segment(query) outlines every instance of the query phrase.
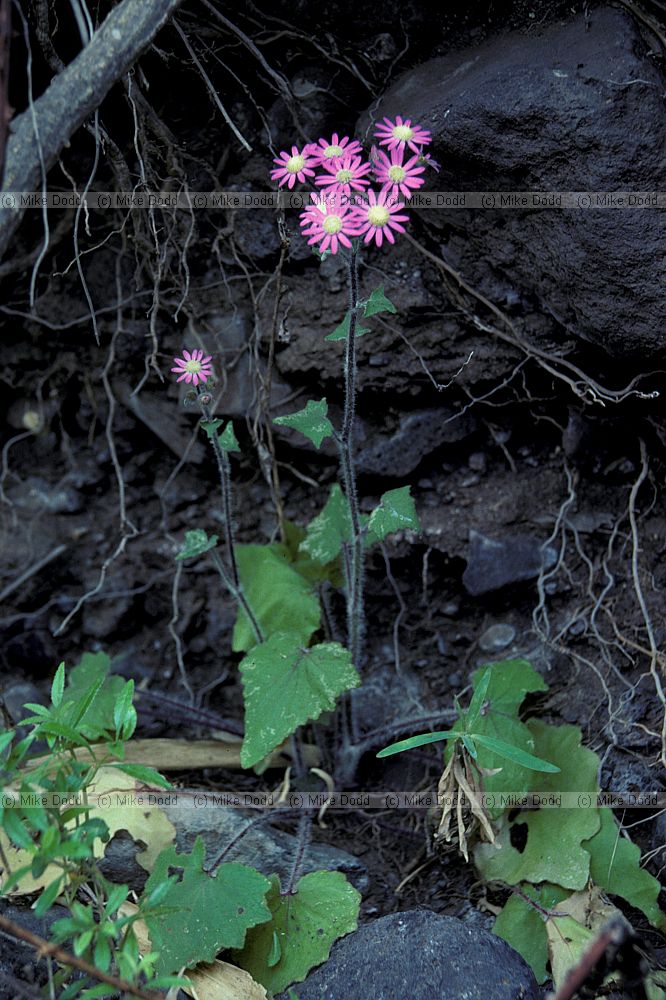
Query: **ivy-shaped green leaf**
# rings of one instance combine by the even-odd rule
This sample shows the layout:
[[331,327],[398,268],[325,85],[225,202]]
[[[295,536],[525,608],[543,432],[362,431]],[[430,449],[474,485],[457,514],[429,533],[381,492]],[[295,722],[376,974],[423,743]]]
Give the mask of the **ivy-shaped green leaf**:
[[410,494],[410,487],[407,486],[391,490],[383,494],[379,505],[370,515],[368,523],[368,530],[381,542],[388,534],[398,531],[409,529],[416,531],[420,530],[420,526],[416,512],[413,499]]
[[[267,638],[277,632],[290,632],[301,645],[307,645],[311,637],[320,625],[321,608],[311,583],[298,573],[290,563],[285,547],[280,545],[240,545],[235,548],[242,586],[250,606]],[[235,652],[246,652],[256,645],[256,637],[244,612],[241,608],[237,616],[232,639],[232,647]]]
[[299,545],[299,551],[307,553],[312,560],[322,564],[330,562],[340,554],[343,542],[351,538],[351,524],[348,504],[340,486],[336,483],[332,486],[329,498],[320,513],[309,523],[305,540]]
[[582,845],[590,853],[590,874],[594,882],[609,893],[620,896],[633,906],[641,910],[655,927],[666,933],[666,916],[657,903],[661,884],[640,865],[641,852],[638,846],[624,838],[611,810],[603,807],[599,811],[601,824],[597,833]]
[[240,664],[245,708],[245,736],[241,751],[241,764],[247,768],[258,764],[300,726],[319,717],[323,711],[333,710],[338,696],[344,691],[359,686],[360,678],[348,651],[338,643],[330,642],[304,648],[294,633],[277,633],[253,649]]
[[[241,450],[235,435],[232,422],[229,420],[221,433],[217,434],[217,439],[219,444],[222,449],[228,452],[240,452]],[[205,431],[210,440],[214,440],[216,434],[219,429],[225,422],[219,418],[215,418],[209,421],[202,421],[201,426]]]
[[[475,863],[485,879],[504,881],[511,886],[523,881],[534,883],[548,882],[570,889],[583,889],[590,875],[590,857],[583,844],[599,830],[600,821],[596,808],[545,808],[519,814],[510,825],[505,811],[498,822],[498,834],[494,844],[479,844],[475,851]],[[538,756],[559,766],[561,770],[558,774],[532,773],[531,791],[544,795],[573,792],[595,796],[598,789],[597,783],[598,755],[581,746],[581,730],[570,725],[550,726],[537,720],[528,722]],[[516,824],[526,825],[527,831],[526,843],[522,852],[511,844],[511,827]]]
[[204,529],[195,529],[185,532],[185,540],[175,559],[179,561],[198,556],[216,547],[218,538],[217,534],[209,537]]
[[240,453],[241,450],[235,434],[232,422],[230,420],[226,425],[224,431],[219,435],[218,440],[221,448],[227,452],[235,452]]
[[364,314],[364,318],[369,318],[375,315],[383,312],[387,312],[395,314],[397,312],[396,308],[393,304],[386,296],[384,292],[384,286],[380,284],[371,294],[365,305]]
[[146,916],[152,946],[159,954],[156,964],[156,973],[163,975],[175,972],[184,967],[189,968],[201,961],[212,962],[221,949],[242,948],[248,929],[271,919],[271,912],[266,904],[266,896],[270,886],[270,881],[253,868],[239,863],[225,863],[212,872],[203,871],[205,852],[202,838],[198,836],[190,854],[178,854],[173,845],[157,855],[153,870],[146,883],[144,891],[145,899],[166,880],[173,868],[181,870],[179,879],[173,881],[160,900],[160,905],[170,911]]
[[361,897],[341,872],[321,871],[302,876],[296,887],[296,891],[287,895],[280,895],[280,882],[277,876],[271,876],[271,887],[267,899],[272,915],[271,921],[249,931],[244,949],[234,955],[235,962],[247,971],[273,995],[284,991],[290,984],[304,980],[312,968],[328,959],[332,944],[339,938],[356,929]]
[[[350,312],[348,311],[343,320],[333,332],[325,337],[325,341],[337,341],[346,340],[349,334],[350,326]],[[356,332],[356,338],[370,332],[370,328],[362,326],[357,321]]]
[[[510,945],[526,960],[533,970],[538,983],[543,984],[547,978],[548,946],[546,927],[541,911],[514,892],[496,918],[493,928],[493,933],[504,939]],[[544,910],[551,910],[556,904],[569,897],[569,892],[558,886],[547,884],[537,888],[528,884],[523,884],[519,887],[523,895],[534,901]]]
[[324,439],[334,434],[334,428],[327,416],[328,408],[326,399],[324,398],[318,401],[310,400],[304,409],[291,414],[275,418],[273,422],[277,425],[290,427],[299,431],[305,436],[319,449]]

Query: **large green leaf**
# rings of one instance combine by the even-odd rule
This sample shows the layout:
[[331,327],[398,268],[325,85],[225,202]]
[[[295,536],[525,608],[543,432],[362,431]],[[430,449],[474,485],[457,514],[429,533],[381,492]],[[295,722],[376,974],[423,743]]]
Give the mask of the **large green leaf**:
[[340,486],[337,482],[332,487],[328,500],[322,510],[309,524],[305,539],[300,543],[299,551],[304,552],[313,560],[322,564],[329,563],[339,555],[344,541],[351,539],[351,524],[348,504]]
[[78,664],[69,671],[66,686],[64,690],[60,718],[75,728],[87,739],[96,740],[107,732],[115,732],[114,712],[116,704],[123,696],[127,681],[122,676],[109,674],[111,658],[104,652],[92,653],[86,652],[82,656]]
[[[516,893],[510,896],[502,911],[497,915],[492,932],[501,937],[524,957],[533,970],[537,981],[541,984],[547,979],[548,945],[546,926],[541,912]],[[538,888],[524,883],[520,888],[523,895],[534,901],[544,910],[549,910],[570,895],[567,891],[558,886],[547,884]]]
[[369,515],[368,528],[381,542],[388,534],[398,531],[409,529],[416,531],[420,530],[420,527],[413,499],[410,494],[410,487],[407,486],[391,490],[383,494],[379,506]]
[[590,855],[590,873],[594,882],[609,893],[620,896],[644,913],[653,925],[666,933],[666,915],[659,907],[657,902],[660,890],[660,882],[640,866],[641,849],[630,841],[624,838],[611,810],[603,807],[599,811],[601,824],[597,833],[583,845]]
[[[498,822],[499,831],[495,844],[478,844],[474,860],[485,879],[503,881],[511,885],[524,881],[535,883],[548,882],[570,889],[581,889],[586,885],[590,872],[590,857],[582,844],[597,832],[600,822],[597,810],[584,808],[545,808],[522,813],[510,824],[505,811]],[[531,720],[528,725],[538,756],[560,767],[560,774],[530,772],[530,790],[544,796],[572,792],[595,796],[597,791],[598,756],[580,745],[581,731],[575,726],[550,726],[537,720]],[[519,823],[526,826],[526,844],[520,852],[511,842],[511,827]]]
[[172,883],[160,900],[160,905],[171,911],[145,917],[153,949],[159,952],[156,968],[159,975],[166,975],[190,967],[201,961],[212,962],[221,949],[243,947],[247,930],[270,919],[271,912],[266,904],[266,896],[270,886],[270,881],[253,868],[237,863],[222,864],[212,874],[203,870],[205,856],[203,840],[198,836],[190,854],[178,854],[173,845],[158,855],[144,890],[145,898],[165,881],[173,869],[181,870],[179,880]]
[[360,679],[347,650],[337,643],[322,643],[307,650],[293,633],[277,633],[251,651],[240,664],[245,706],[245,736],[241,751],[241,762],[244,767],[251,767],[258,763],[301,725],[318,718],[323,711],[332,710],[340,693],[360,684]]
[[[248,602],[261,627],[266,639],[278,632],[289,632],[301,645],[307,645],[311,637],[320,625],[320,606],[311,584],[290,565],[288,552],[283,545],[240,545],[235,548],[242,585]],[[246,652],[256,645],[255,635],[243,610],[239,609],[233,633],[232,647],[235,652]]]
[[319,449],[324,439],[334,434],[333,426],[327,416],[328,408],[326,399],[324,398],[318,401],[310,400],[304,409],[291,414],[275,418],[273,421],[276,425],[285,426],[296,429],[309,439]]
[[268,902],[272,915],[271,921],[249,931],[244,949],[234,955],[236,963],[247,971],[273,995],[282,992],[292,983],[303,981],[312,968],[328,958],[332,944],[339,938],[356,929],[361,896],[340,872],[321,871],[302,876],[293,894],[281,895],[279,878],[272,876]]

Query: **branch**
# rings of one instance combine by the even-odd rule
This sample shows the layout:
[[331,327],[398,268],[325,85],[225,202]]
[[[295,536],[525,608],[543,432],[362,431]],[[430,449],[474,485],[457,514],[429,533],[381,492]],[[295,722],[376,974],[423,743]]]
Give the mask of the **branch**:
[[85,973],[92,978],[108,984],[118,990],[146,1000],[163,1000],[163,994],[154,991],[141,988],[112,975],[106,973],[74,955],[36,935],[3,915],[0,915],[0,927],[15,938],[21,939],[32,946],[36,950],[39,957],[51,956],[62,964],[75,968]]
[[[115,82],[124,75],[183,0],[122,0],[111,12],[85,48],[50,84],[44,94],[12,122],[7,148],[3,191],[35,191],[43,184],[42,170],[48,171],[74,133],[99,106]],[[18,204],[13,207],[0,209],[0,258],[4,254],[22,218],[23,208]]]

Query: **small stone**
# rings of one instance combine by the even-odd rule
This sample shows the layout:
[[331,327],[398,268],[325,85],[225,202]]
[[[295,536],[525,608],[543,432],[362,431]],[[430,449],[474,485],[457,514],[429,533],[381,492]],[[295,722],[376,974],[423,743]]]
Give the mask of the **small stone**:
[[485,652],[491,653],[500,651],[507,648],[514,641],[516,634],[516,630],[513,625],[506,623],[498,623],[489,627],[481,636],[478,641],[479,647]]
[[552,547],[545,547],[534,537],[527,535],[510,535],[501,540],[492,539],[472,529],[469,535],[470,543],[467,566],[462,579],[468,593],[477,596],[498,590],[507,585],[535,578],[545,569],[553,565],[558,555]]
[[481,452],[475,452],[470,455],[468,462],[469,468],[476,472],[483,473],[486,471],[487,463],[487,459],[485,453]]

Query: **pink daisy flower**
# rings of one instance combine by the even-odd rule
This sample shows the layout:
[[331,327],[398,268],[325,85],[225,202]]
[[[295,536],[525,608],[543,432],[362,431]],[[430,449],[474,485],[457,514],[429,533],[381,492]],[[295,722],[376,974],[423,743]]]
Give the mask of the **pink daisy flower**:
[[348,236],[357,236],[358,228],[353,212],[348,204],[342,204],[339,199],[323,196],[312,195],[313,204],[307,207],[300,215],[300,224],[303,228],[303,234],[310,237],[307,241],[309,245],[320,243],[318,249],[322,253],[328,250],[333,254],[337,253],[340,245],[348,248],[352,247]]
[[318,164],[318,160],[310,155],[310,146],[306,145],[301,153],[297,146],[292,146],[291,156],[288,152],[282,151],[279,157],[273,160],[279,166],[271,171],[271,180],[279,180],[279,186],[286,184],[291,190],[297,180],[302,184],[307,176],[314,177],[314,169]]
[[347,135],[340,139],[337,133],[334,133],[329,141],[321,137],[318,142],[307,147],[310,156],[317,158],[318,165],[322,165],[333,159],[341,158],[346,155],[354,155],[362,153],[362,148],[360,144],[357,140],[350,140]]
[[385,189],[377,195],[372,191],[368,191],[368,202],[362,206],[358,205],[352,211],[359,235],[365,233],[364,242],[369,243],[374,239],[377,246],[381,246],[384,236],[391,244],[396,243],[392,230],[402,233],[406,231],[400,223],[408,221],[409,217],[398,213],[405,207],[402,203],[387,203],[388,193]]
[[321,164],[327,173],[319,176],[315,179],[315,184],[319,186],[328,186],[329,190],[348,195],[353,191],[363,191],[371,182],[364,175],[370,172],[372,166],[368,163],[363,163],[360,156],[346,155],[344,157],[335,159]]
[[410,119],[403,120],[401,116],[396,116],[395,123],[384,117],[384,124],[378,124],[375,131],[375,135],[379,140],[381,145],[386,145],[391,149],[398,148],[403,150],[407,146],[416,153],[420,153],[420,147],[431,142],[431,133],[420,126],[412,124]]
[[418,175],[425,173],[425,167],[419,165],[421,159],[417,154],[410,158],[407,162],[403,162],[405,150],[395,147],[391,151],[390,159],[384,151],[377,151],[374,169],[375,176],[382,185],[382,190],[388,191],[394,199],[401,193],[405,198],[410,198],[411,192],[424,184],[424,178]]
[[177,357],[173,359],[177,365],[170,370],[178,375],[177,382],[185,381],[196,386],[200,383],[206,383],[208,378],[212,376],[212,368],[211,364],[212,356],[204,357],[203,350],[195,350],[190,354],[188,350],[183,350],[183,358]]

